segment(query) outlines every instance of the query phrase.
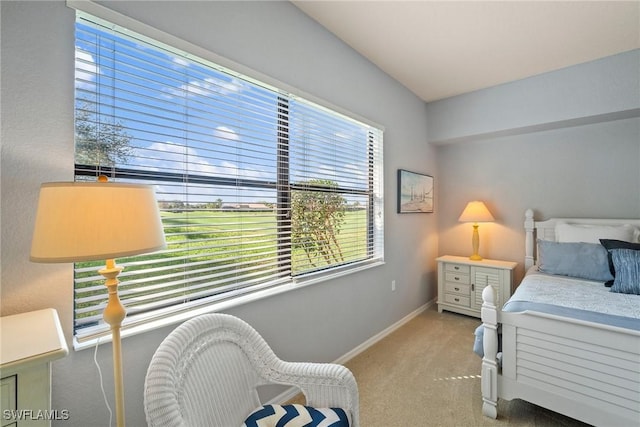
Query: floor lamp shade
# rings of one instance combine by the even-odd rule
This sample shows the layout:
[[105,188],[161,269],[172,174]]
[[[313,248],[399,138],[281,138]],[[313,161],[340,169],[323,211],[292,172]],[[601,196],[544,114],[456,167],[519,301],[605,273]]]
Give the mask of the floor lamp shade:
[[166,245],[155,193],[152,186],[104,182],[60,182],[42,184],[40,194],[32,243],[30,259],[35,262],[71,262],[109,259],[156,251]]
[[479,243],[478,222],[491,222],[495,219],[482,201],[471,201],[466,206],[459,218],[459,222],[473,222],[473,230],[472,241],[473,253],[470,257],[471,260],[482,260],[482,258],[479,254]]
[[98,271],[104,277],[109,299],[103,313],[104,321],[109,324],[112,337],[116,416],[117,427],[125,427],[124,392],[120,329],[127,313],[118,296],[118,275],[123,269],[115,264],[115,258],[152,252],[165,247],[165,238],[154,190],[152,186],[107,182],[107,178],[100,176],[97,182],[62,182],[41,184],[30,257],[31,261],[56,263],[98,260],[105,260],[106,266]]

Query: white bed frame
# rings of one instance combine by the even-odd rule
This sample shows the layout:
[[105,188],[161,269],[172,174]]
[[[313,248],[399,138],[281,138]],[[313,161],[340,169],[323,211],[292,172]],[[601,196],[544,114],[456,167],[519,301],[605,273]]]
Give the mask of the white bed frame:
[[[516,312],[502,312],[496,305],[495,291],[489,285],[483,292],[482,320],[484,327],[484,354],[481,373],[482,379],[483,414],[496,419],[498,399],[510,400],[518,398],[596,426],[640,426],[640,332],[631,330],[532,311]],[[640,218],[631,220],[558,218],[535,222],[530,208],[525,214],[525,269],[535,264],[535,239],[555,240],[555,224],[560,221],[572,223],[612,225],[619,224],[640,225]],[[502,367],[499,366],[496,358],[498,350],[498,325],[502,325]]]

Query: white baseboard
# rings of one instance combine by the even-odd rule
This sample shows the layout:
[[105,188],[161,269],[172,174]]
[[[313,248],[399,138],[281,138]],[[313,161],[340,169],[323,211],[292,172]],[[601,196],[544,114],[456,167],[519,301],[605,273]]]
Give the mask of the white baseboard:
[[[370,338],[347,353],[335,360],[333,363],[340,364],[344,364],[395,331],[396,330],[435,304],[436,299],[433,299],[382,331]],[[277,404],[291,400],[301,391],[295,387],[292,387],[269,401],[268,404]]]
[[399,328],[430,307],[435,303],[435,299],[430,301],[412,312],[400,320],[367,340],[333,362],[337,364],[344,364],[381,340],[392,333]]

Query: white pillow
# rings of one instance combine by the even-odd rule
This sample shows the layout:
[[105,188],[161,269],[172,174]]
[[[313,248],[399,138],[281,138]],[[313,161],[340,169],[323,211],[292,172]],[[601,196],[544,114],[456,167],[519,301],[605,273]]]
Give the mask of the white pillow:
[[556,223],[555,231],[557,242],[577,242],[594,243],[599,244],[601,239],[610,239],[631,242],[636,242],[640,234],[640,230],[636,227],[629,224],[619,225],[578,224],[564,223]]

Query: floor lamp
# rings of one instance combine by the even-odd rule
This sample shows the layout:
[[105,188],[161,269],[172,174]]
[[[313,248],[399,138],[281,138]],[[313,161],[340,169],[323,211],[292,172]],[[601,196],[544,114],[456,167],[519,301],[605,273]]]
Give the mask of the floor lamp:
[[42,184],[40,192],[32,243],[30,260],[35,262],[54,263],[106,260],[106,266],[98,272],[105,277],[105,284],[108,290],[108,301],[103,314],[104,321],[109,324],[112,333],[116,417],[118,427],[125,426],[124,397],[120,329],[126,313],[118,295],[118,275],[123,269],[115,264],[114,258],[152,252],[165,247],[165,239],[154,190],[152,186],[108,182],[102,175],[97,182],[56,182]]
[[491,222],[495,219],[482,201],[471,201],[466,206],[459,219],[460,222],[473,222],[472,246],[473,248],[473,254],[468,258],[478,261],[483,259],[478,253],[479,251],[479,243],[478,222]]

